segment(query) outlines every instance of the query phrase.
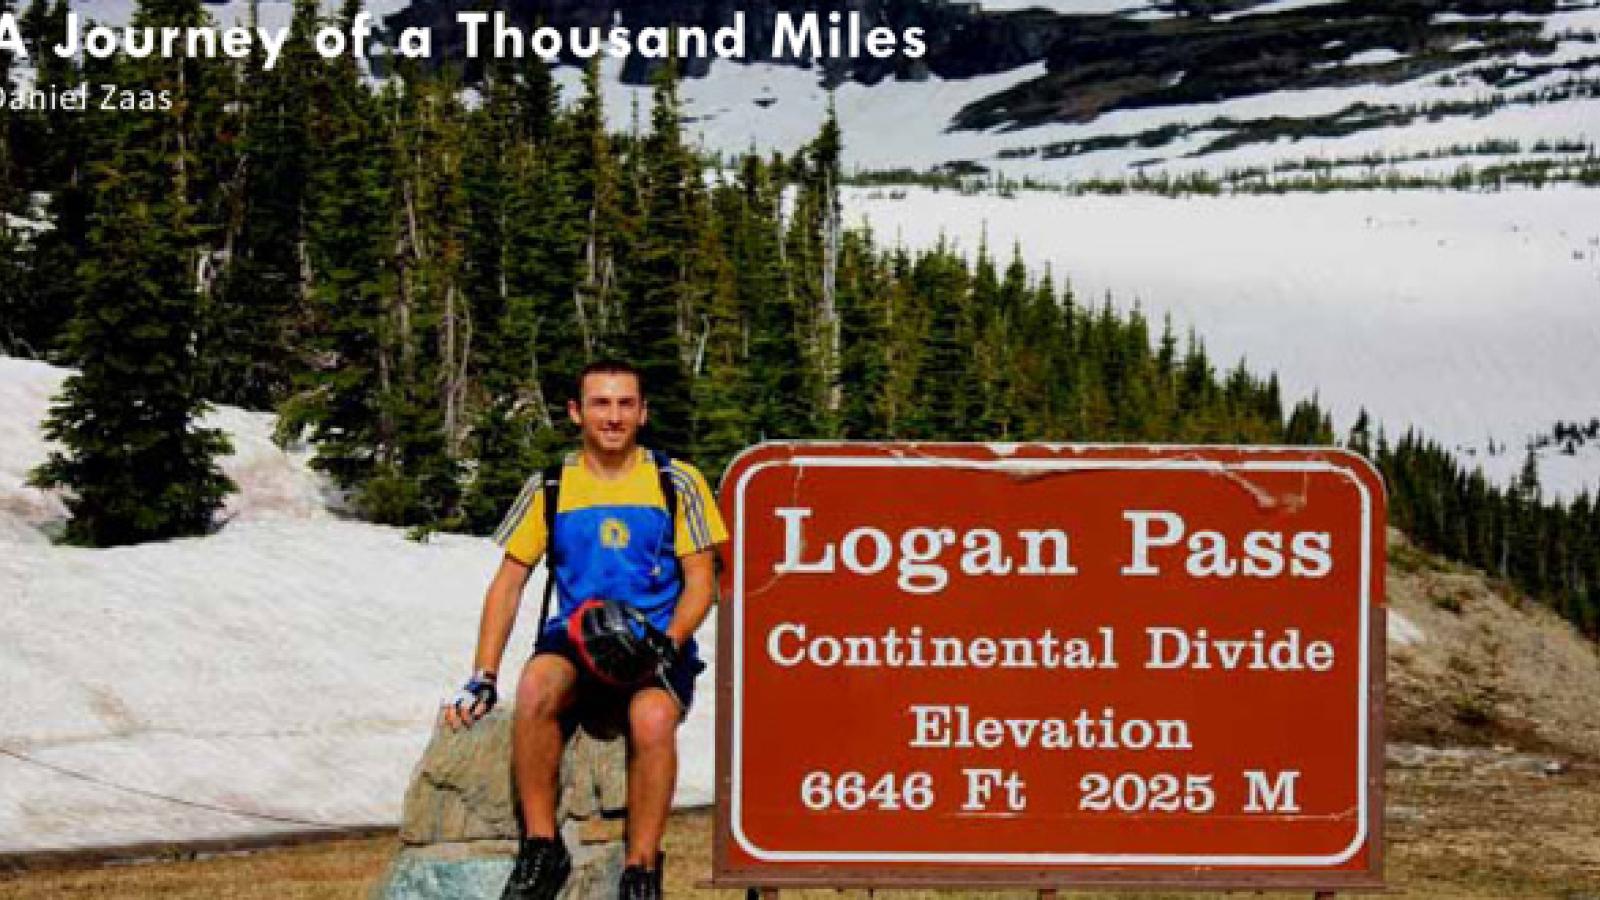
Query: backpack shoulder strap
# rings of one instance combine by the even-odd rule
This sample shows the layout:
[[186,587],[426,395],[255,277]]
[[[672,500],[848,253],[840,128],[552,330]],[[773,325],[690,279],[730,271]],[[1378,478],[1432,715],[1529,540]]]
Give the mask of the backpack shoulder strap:
[[663,451],[651,449],[650,453],[657,470],[660,488],[665,502],[669,520],[669,527],[675,527],[677,518],[678,504],[678,494],[671,476],[671,457]]
[[542,474],[543,488],[543,515],[546,532],[546,556],[549,560],[555,554],[554,527],[559,504],[561,480],[564,464],[560,462],[545,467]]
[[554,530],[559,501],[561,476],[564,468],[564,462],[558,462],[544,468],[542,476],[543,506],[546,544],[545,557],[546,579],[537,632],[542,634],[549,615],[556,582],[557,545]]

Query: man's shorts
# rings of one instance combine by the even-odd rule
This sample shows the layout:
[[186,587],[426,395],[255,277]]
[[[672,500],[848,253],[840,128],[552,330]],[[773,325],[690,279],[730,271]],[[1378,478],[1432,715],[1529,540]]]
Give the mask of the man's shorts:
[[677,663],[666,671],[664,679],[660,674],[634,687],[620,688],[602,682],[591,673],[582,662],[565,628],[549,628],[542,633],[536,643],[533,655],[552,654],[562,657],[573,665],[579,676],[579,705],[621,703],[641,688],[655,686],[664,688],[678,703],[681,717],[686,718],[693,701],[696,679],[707,666],[699,659],[697,642],[692,638],[682,646]]

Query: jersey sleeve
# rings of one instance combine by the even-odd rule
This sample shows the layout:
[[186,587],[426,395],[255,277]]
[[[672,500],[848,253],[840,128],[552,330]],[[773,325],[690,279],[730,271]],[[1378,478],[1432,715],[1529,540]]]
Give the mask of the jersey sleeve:
[[702,551],[727,541],[728,534],[712,493],[705,479],[695,467],[685,462],[674,460],[671,465],[671,475],[678,498],[674,538],[677,555],[681,557]]
[[527,565],[533,565],[544,553],[547,541],[544,507],[543,475],[536,475],[528,480],[494,535],[495,542],[504,549],[507,554]]

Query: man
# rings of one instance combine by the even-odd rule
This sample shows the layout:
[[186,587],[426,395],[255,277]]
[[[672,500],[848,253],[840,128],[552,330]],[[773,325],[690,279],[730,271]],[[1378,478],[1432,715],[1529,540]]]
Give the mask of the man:
[[[533,564],[550,548],[559,605],[544,627],[518,684],[513,729],[513,765],[525,832],[504,900],[554,899],[571,869],[555,820],[559,761],[578,714],[609,705],[624,715],[628,743],[626,853],[620,896],[626,900],[661,897],[661,844],[676,779],[676,731],[692,700],[695,676],[703,669],[693,637],[713,601],[715,547],[728,537],[706,481],[695,468],[677,459],[660,469],[661,457],[637,445],[638,431],[649,419],[640,374],[626,362],[604,361],[587,365],[577,380],[577,398],[568,402],[569,417],[581,432],[581,451],[568,457],[560,475],[553,536],[546,534],[544,478],[531,478],[496,535],[506,552],[486,595],[475,657],[475,675],[445,712],[452,728],[469,727],[493,707],[495,677]],[[602,598],[624,603],[644,614],[661,663],[654,678],[620,689],[599,680],[568,632],[569,618],[587,601]]]

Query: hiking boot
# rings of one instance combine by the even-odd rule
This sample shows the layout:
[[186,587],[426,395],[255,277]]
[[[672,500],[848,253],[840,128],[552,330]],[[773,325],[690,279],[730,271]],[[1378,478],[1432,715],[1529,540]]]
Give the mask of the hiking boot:
[[500,900],[555,900],[571,872],[571,859],[563,843],[558,838],[526,838],[521,841],[515,863]]
[[658,855],[656,868],[651,870],[638,865],[629,866],[624,869],[621,877],[618,895],[618,900],[660,900],[663,896],[661,855]]

